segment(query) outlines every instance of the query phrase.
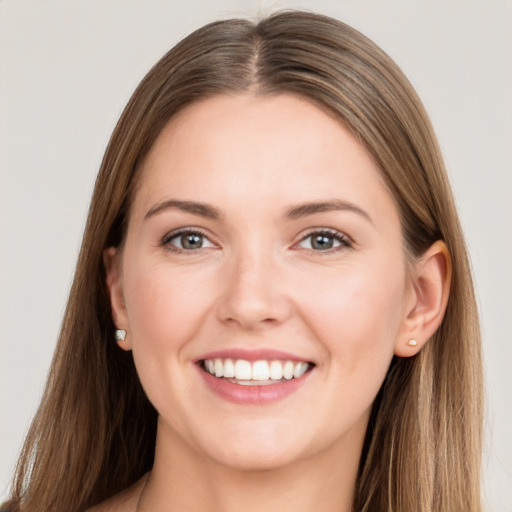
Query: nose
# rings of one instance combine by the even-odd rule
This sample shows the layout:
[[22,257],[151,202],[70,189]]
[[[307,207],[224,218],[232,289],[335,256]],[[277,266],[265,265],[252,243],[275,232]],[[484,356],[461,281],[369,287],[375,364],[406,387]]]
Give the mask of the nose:
[[291,310],[291,304],[286,292],[286,287],[283,280],[283,273],[275,258],[260,251],[241,254],[229,265],[230,267],[226,274],[223,291],[218,308],[219,319],[223,322],[250,331],[263,329],[269,327],[282,324],[289,317]]

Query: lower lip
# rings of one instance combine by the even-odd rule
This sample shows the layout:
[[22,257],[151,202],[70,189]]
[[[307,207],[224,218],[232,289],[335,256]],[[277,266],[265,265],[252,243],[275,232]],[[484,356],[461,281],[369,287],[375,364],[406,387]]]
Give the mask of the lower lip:
[[295,392],[304,384],[312,371],[308,371],[300,377],[274,384],[260,385],[240,385],[223,378],[217,378],[206,372],[198,366],[199,371],[201,376],[209,388],[218,395],[231,402],[239,404],[258,405],[263,405],[278,401]]

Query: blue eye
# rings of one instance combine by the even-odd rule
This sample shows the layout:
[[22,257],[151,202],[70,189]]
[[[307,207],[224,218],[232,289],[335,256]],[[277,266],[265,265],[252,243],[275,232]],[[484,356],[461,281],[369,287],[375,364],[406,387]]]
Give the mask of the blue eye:
[[299,247],[306,249],[317,251],[334,251],[340,248],[346,248],[351,247],[351,242],[346,236],[340,233],[323,230],[311,233],[302,239],[299,244]]
[[183,230],[178,232],[174,232],[167,235],[162,239],[162,245],[170,250],[179,251],[192,251],[209,247],[214,247],[214,245],[202,232],[195,230]]

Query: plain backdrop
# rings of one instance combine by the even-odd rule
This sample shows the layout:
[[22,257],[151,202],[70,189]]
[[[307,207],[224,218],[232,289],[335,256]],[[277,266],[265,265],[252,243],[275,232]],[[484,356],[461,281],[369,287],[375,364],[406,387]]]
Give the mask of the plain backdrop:
[[150,66],[167,50],[190,31],[214,19],[237,16],[254,17],[282,7],[304,8],[329,14],[354,26],[381,45],[403,68],[427,106],[446,159],[473,262],[483,326],[487,384],[486,447],[484,461],[486,499],[492,512],[512,512],[512,339],[509,325],[512,315],[512,8],[511,0],[400,0],[265,1],[227,0],[148,1],[114,0],[37,1],[0,0],[0,473],[0,501],[5,495],[17,454],[41,394],[66,303],[94,179],[113,126],[133,90]]

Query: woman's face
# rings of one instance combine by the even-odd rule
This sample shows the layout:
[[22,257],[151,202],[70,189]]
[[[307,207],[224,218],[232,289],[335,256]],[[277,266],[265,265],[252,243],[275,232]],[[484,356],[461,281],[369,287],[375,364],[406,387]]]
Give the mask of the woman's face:
[[328,453],[337,455],[360,450],[372,404],[388,369],[397,341],[403,342],[403,327],[409,295],[399,217],[393,201],[374,162],[347,129],[310,102],[293,95],[262,96],[241,95],[212,97],[187,107],[167,124],[144,161],[130,216],[125,245],[107,272],[116,325],[127,330],[126,348],[131,348],[143,387],[160,415],[158,435],[176,450],[192,450],[196,455],[234,468],[272,468]]

